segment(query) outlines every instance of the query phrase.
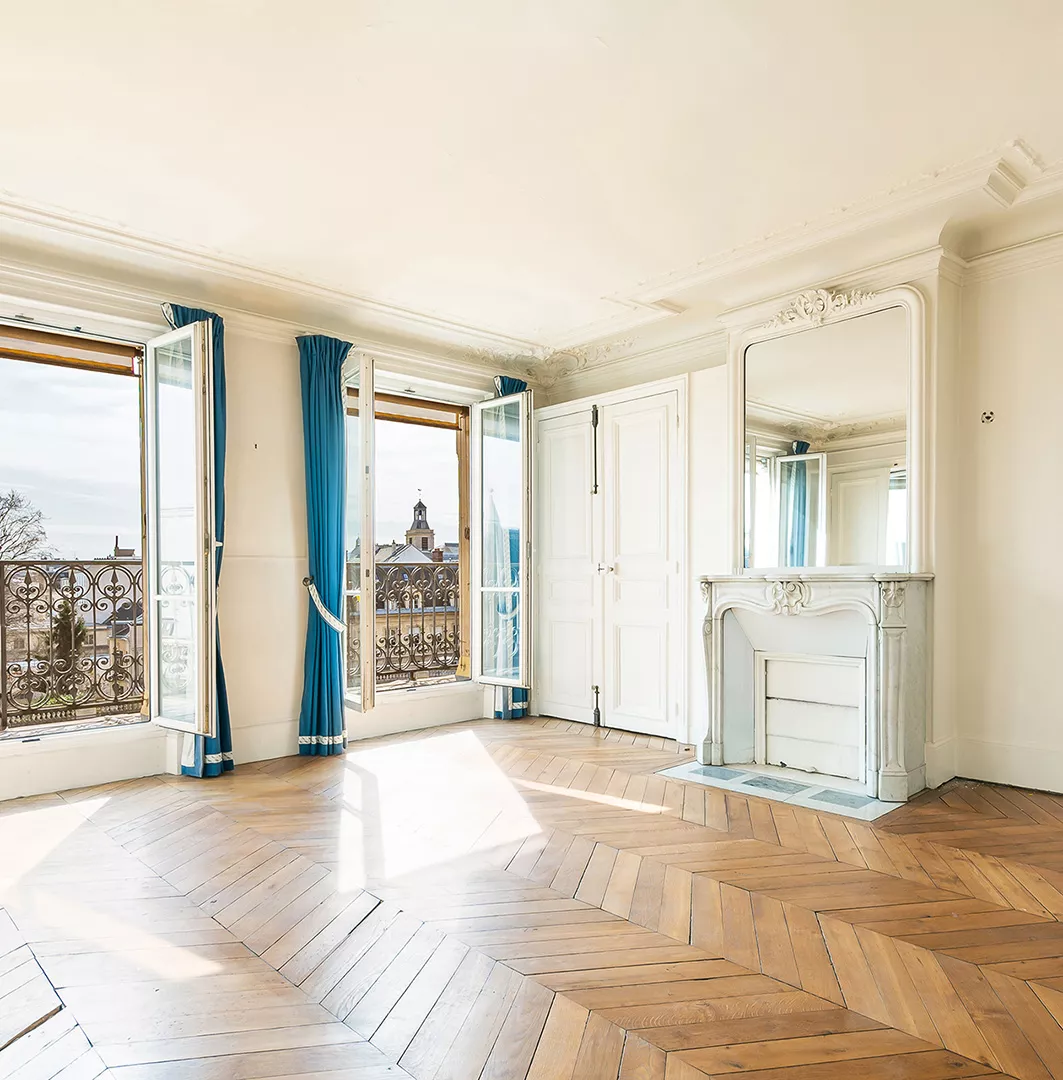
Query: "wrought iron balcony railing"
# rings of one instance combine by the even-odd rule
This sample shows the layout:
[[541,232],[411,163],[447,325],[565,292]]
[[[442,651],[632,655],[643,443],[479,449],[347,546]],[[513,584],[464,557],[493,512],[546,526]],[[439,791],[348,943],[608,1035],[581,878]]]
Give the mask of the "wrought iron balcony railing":
[[[140,713],[144,697],[143,573],[141,561],[132,559],[62,561],[52,560],[0,561],[0,732]],[[376,567],[375,627],[374,644],[378,685],[454,676],[461,658],[460,581],[457,563],[384,563]],[[358,563],[349,563],[347,580],[348,670],[356,673],[360,657],[359,626]]]
[[0,562],[0,731],[113,716],[139,714],[144,694],[142,563],[134,558],[84,561],[26,560]]
[[[381,563],[376,566],[375,585],[375,672],[378,685],[452,676],[456,673],[462,651],[460,620],[461,593],[458,563]],[[349,682],[356,678],[361,656],[359,629],[361,596],[357,589],[360,563],[347,564],[347,657]]]

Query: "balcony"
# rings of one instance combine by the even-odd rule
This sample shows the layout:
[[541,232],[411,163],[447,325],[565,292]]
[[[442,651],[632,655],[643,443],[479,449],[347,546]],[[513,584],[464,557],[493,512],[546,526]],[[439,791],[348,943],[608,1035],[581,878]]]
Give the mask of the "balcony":
[[[381,563],[376,566],[375,587],[375,663],[376,683],[379,688],[405,686],[454,678],[462,655],[460,619],[461,590],[458,563]],[[359,631],[361,596],[358,587],[360,563],[350,561],[347,565],[347,649],[348,683],[357,677],[361,654]]]
[[0,734],[26,729],[140,715],[144,694],[143,573],[140,559],[110,559],[94,561],[0,561],[0,670],[4,675],[0,699]]

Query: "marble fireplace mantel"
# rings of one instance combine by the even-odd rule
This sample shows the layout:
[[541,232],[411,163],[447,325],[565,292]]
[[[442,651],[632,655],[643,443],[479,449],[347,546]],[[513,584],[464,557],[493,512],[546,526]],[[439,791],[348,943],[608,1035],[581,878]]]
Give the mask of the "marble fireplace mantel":
[[[841,571],[753,572],[701,578],[701,591],[707,607],[703,625],[710,721],[708,734],[697,755],[703,764],[722,765],[738,763],[726,741],[724,686],[729,674],[728,650],[724,646],[724,621],[729,612],[749,611],[774,620],[788,621],[772,628],[792,640],[792,653],[829,656],[832,650],[812,643],[805,620],[840,612],[856,612],[864,619],[865,694],[865,764],[863,784],[868,795],[887,801],[905,801],[925,786],[925,744],[929,706],[928,643],[932,574],[846,572]],[[735,686],[741,681],[736,670]]]

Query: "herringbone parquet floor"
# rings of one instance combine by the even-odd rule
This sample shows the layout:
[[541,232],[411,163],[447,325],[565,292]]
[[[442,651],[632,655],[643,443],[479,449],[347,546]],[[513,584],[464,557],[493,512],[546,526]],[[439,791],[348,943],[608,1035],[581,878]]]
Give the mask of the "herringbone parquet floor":
[[1063,1076],[1063,798],[954,781],[873,825],[666,779],[655,771],[682,759],[661,740],[553,721],[469,724],[352,745],[345,758],[282,760],[245,767],[215,782],[159,777],[0,805],[0,1077],[135,1080],[334,1080],[412,1077],[416,1080],[680,1080],[741,1074],[741,1080],[914,1080],[1007,1074],[1029,1080]]

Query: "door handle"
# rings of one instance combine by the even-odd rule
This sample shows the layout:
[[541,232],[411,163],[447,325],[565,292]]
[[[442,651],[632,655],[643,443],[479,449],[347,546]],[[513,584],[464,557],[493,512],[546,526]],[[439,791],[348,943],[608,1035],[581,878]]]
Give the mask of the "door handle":
[[606,566],[600,563],[597,566],[597,572],[600,573],[606,572],[607,573],[615,573],[615,566]]

